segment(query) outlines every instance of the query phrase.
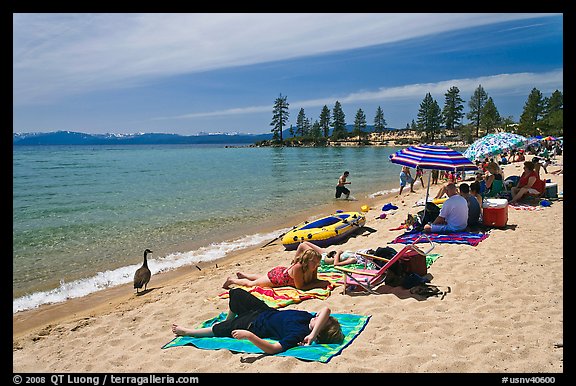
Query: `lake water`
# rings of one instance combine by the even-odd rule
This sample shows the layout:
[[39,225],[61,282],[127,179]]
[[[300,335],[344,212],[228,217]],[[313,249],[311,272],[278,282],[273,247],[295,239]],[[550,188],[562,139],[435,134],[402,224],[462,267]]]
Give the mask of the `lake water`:
[[350,171],[352,195],[359,199],[398,189],[400,166],[390,162],[388,156],[399,149],[391,147],[327,147],[317,148],[227,147],[223,145],[132,145],[128,146],[15,146],[13,152],[13,313],[48,303],[59,302],[132,281],[134,272],[141,265],[144,248],[155,251],[149,258],[149,266],[153,273],[224,257],[227,253],[269,241],[287,229],[276,229],[259,234],[259,224],[272,223],[289,216],[302,217],[294,224],[306,219],[309,209],[333,202],[336,182],[344,170]]

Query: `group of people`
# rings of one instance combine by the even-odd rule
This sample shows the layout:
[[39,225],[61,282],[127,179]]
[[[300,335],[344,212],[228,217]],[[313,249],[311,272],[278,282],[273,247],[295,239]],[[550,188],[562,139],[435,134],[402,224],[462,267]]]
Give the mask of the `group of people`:
[[[350,251],[327,251],[305,240],[299,245],[289,266],[278,266],[271,269],[265,274],[257,274],[238,272],[235,277],[228,277],[222,287],[229,290],[229,310],[225,320],[210,327],[193,329],[176,324],[171,325],[173,333],[178,336],[209,337],[229,337],[237,339],[247,339],[266,353],[275,354],[300,345],[309,345],[316,341],[320,343],[341,343],[344,338],[340,324],[331,314],[329,307],[323,307],[316,313],[300,310],[279,310],[270,307],[264,302],[245,290],[231,286],[254,286],[271,287],[292,286],[298,289],[305,290],[316,288],[328,288],[332,284],[328,281],[319,279],[317,275],[319,266],[322,262],[336,266],[362,262],[362,256]],[[424,224],[423,231],[427,233],[451,233],[464,231],[467,227],[476,225],[481,222],[483,197],[495,195],[504,185],[503,174],[497,163],[491,161],[485,165],[487,174],[479,173],[471,184],[463,182],[457,188],[455,180],[450,180],[439,191],[435,198],[447,196],[437,217],[429,223]],[[545,182],[540,178],[538,162],[524,161],[524,170],[516,186],[511,188],[512,198],[510,202],[516,202],[526,195],[541,195],[545,189]],[[412,178],[408,167],[403,167],[400,176],[400,194],[408,183],[412,193],[415,180],[420,179],[423,186],[422,169],[417,169],[416,178]],[[346,180],[350,173],[346,171],[340,176],[336,189],[336,199],[344,193],[348,198],[351,192],[345,186],[351,183]],[[278,342],[271,343],[263,338],[274,338]]]
[[[483,199],[487,197],[494,197],[504,190],[504,175],[497,163],[491,161],[486,166],[486,174],[478,172],[474,181],[470,184],[464,182],[457,187],[455,183],[451,181],[440,188],[435,198],[439,199],[445,195],[449,197],[443,203],[438,216],[433,222],[424,225],[424,232],[433,233],[450,233],[463,231],[467,227],[479,224],[482,218],[482,207]],[[511,188],[511,196],[510,203],[515,203],[527,196],[541,197],[547,186],[537,170],[539,163],[525,160],[522,174],[519,179],[517,185]]]
[[[480,221],[481,217],[482,199],[478,191],[479,187],[476,183],[470,185],[466,183],[461,183],[458,188],[454,182],[449,182],[441,188],[437,195],[437,199],[445,195],[448,197],[443,203],[438,216],[431,222],[424,225],[423,231],[427,233],[440,233],[444,234],[451,233],[460,232],[464,230],[469,226],[477,225]],[[472,185],[475,187],[471,190]]]
[[410,193],[414,193],[413,187],[415,182],[420,181],[423,187],[424,186],[423,175],[423,170],[419,167],[416,168],[415,177],[412,177],[410,169],[408,166],[403,166],[399,175],[400,182],[399,195],[403,194],[402,193],[404,188],[408,184],[410,184]]
[[[265,274],[237,273],[236,278],[228,277],[223,285],[224,289],[229,289],[229,311],[225,320],[210,327],[193,329],[176,324],[171,325],[173,333],[178,336],[207,337],[229,337],[237,339],[247,339],[266,353],[271,354],[279,353],[299,345],[309,345],[316,341],[320,343],[342,343],[344,337],[339,321],[332,316],[329,307],[323,307],[315,314],[301,310],[280,310],[269,307],[266,303],[241,288],[231,288],[231,285],[272,287],[290,286],[303,290],[318,288],[326,288],[332,284],[328,281],[318,279],[317,270],[323,258],[327,258],[327,252],[312,243],[305,241],[298,246],[290,266],[276,266]],[[331,256],[333,264],[340,265],[340,253]],[[272,343],[263,338],[273,338],[279,341]]]

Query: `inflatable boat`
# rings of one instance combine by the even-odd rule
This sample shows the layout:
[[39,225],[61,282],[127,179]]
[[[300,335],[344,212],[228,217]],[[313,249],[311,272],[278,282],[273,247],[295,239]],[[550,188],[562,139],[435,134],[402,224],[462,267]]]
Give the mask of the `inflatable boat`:
[[364,226],[366,222],[365,214],[359,212],[339,212],[310,222],[306,221],[296,226],[285,234],[282,239],[282,243],[286,250],[295,250],[302,241],[309,241],[321,247],[325,247],[336,243],[346,238],[359,228]]

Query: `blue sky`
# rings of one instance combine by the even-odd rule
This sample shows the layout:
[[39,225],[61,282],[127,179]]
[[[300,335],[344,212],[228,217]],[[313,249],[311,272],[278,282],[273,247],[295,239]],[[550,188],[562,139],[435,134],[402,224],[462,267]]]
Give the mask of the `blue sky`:
[[388,127],[402,128],[416,118],[420,104],[428,92],[443,108],[445,92],[452,86],[458,87],[468,113],[468,101],[479,84],[492,97],[501,116],[518,120],[530,91],[535,87],[548,97],[556,90],[563,92],[563,14],[468,13],[458,14],[375,13],[213,14],[134,14],[14,13],[13,18],[13,132],[43,132],[66,130],[94,133],[162,132],[189,135],[204,132],[270,133],[273,101],[281,94],[286,97],[290,107],[290,124],[294,124],[301,107],[312,122],[317,119],[324,104],[332,109],[336,100],[341,103],[348,123],[352,124],[359,107],[365,112],[368,124],[372,124],[377,106],[382,107]]

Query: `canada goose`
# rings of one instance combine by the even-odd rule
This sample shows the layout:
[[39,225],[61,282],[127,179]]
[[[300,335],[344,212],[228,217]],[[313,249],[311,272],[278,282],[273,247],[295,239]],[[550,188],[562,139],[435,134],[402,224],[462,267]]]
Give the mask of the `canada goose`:
[[147,264],[147,254],[153,252],[147,248],[144,252],[144,256],[143,265],[135,272],[134,279],[134,289],[136,289],[138,294],[140,288],[144,287],[144,290],[146,290],[147,285],[150,280],[151,276],[151,272]]

